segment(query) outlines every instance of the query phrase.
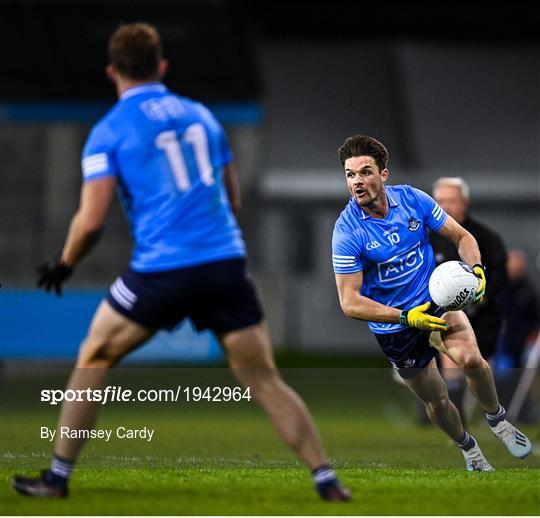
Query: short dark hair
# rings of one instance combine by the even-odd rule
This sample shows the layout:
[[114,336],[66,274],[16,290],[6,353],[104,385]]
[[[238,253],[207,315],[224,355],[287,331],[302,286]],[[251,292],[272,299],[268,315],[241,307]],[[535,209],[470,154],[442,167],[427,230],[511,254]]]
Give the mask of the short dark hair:
[[348,158],[359,156],[372,156],[380,171],[386,169],[389,158],[389,154],[385,146],[380,142],[374,138],[366,135],[354,135],[347,138],[342,146],[339,148],[338,153],[342,166],[344,166],[345,162]]
[[108,53],[110,62],[121,75],[130,79],[139,80],[153,79],[157,77],[159,63],[162,58],[162,48],[160,35],[155,27],[146,23],[139,22],[121,25],[109,38]]

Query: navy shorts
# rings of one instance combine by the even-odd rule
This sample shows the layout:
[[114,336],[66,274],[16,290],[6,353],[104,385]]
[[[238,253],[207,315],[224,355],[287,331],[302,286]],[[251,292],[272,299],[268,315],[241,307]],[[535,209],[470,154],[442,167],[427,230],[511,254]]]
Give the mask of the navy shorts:
[[[386,334],[374,333],[377,341],[390,362],[397,370],[403,379],[410,379],[414,377],[424,368],[429,364],[432,359],[438,355],[438,351],[429,345],[429,339],[431,331],[424,331],[414,328],[405,328],[403,330]],[[428,312],[431,315],[439,317],[446,312],[432,303],[432,306]]]
[[114,309],[131,320],[149,328],[172,329],[188,316],[198,330],[210,329],[217,333],[222,333],[243,328],[259,323],[263,318],[263,313],[257,292],[247,272],[244,258],[226,260],[173,270],[154,272],[137,272],[129,269],[113,283],[106,299]]

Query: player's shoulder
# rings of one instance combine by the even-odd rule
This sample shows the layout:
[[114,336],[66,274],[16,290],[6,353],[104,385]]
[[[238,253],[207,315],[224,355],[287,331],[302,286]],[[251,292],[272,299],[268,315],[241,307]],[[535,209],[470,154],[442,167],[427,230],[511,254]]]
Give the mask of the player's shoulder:
[[112,143],[118,139],[119,135],[118,130],[118,126],[120,107],[120,103],[117,102],[114,106],[109,109],[98,121],[93,124],[89,134],[88,141],[95,141]]
[[411,206],[422,206],[420,207],[431,206],[433,203],[431,196],[424,191],[416,187],[406,184],[387,187],[387,192],[389,192],[390,196],[394,198],[396,202]]
[[388,191],[392,193],[399,194],[405,194],[410,193],[413,188],[412,186],[405,184],[399,184],[397,185],[388,185],[384,188]]
[[358,211],[360,210],[352,198],[350,198],[348,203],[341,212],[334,225],[334,239],[349,239],[362,237],[365,232],[364,226],[362,218],[358,216]]
[[337,228],[346,228],[352,226],[353,222],[352,212],[353,208],[351,203],[351,199],[350,197],[347,204],[341,212],[336,221],[334,227]]
[[202,102],[198,100],[185,96],[174,94],[179,101],[181,102],[185,109],[185,113],[188,120],[193,120],[201,122],[206,126],[206,128],[215,132],[219,132],[223,131],[220,123],[210,108]]
[[167,95],[175,97],[183,106],[187,113],[196,113],[201,116],[213,116],[210,110],[202,101],[177,93],[168,90]]
[[210,108],[206,105],[203,102],[187,98],[189,100],[191,108],[207,125],[214,126],[221,126],[217,118]]
[[398,197],[406,199],[416,199],[419,197],[425,196],[426,194],[425,192],[417,188],[407,184],[401,184],[399,185],[392,185],[386,187],[387,192]]

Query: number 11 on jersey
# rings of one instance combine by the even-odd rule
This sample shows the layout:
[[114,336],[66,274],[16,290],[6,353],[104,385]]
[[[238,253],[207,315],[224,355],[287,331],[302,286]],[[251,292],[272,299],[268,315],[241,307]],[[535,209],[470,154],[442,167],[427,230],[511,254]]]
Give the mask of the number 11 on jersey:
[[[191,182],[189,173],[179,140],[177,132],[173,130],[169,130],[161,133],[155,138],[155,145],[165,153],[177,187],[181,192],[185,192],[191,188]],[[209,156],[208,138],[204,126],[198,122],[189,126],[182,136],[182,140],[193,146],[195,159],[198,171],[194,174],[199,174],[202,182],[208,186],[214,184],[213,171]]]

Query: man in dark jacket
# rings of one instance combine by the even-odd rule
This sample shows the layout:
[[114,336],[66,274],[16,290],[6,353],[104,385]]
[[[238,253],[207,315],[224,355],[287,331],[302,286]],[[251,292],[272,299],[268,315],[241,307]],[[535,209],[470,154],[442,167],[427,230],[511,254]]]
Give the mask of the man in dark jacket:
[[[470,306],[464,310],[472,324],[482,356],[489,360],[494,354],[502,327],[504,316],[500,307],[499,296],[507,284],[506,259],[506,250],[501,238],[495,231],[468,215],[469,197],[469,187],[463,179],[458,177],[442,177],[435,182],[433,188],[433,197],[443,209],[476,238],[481,254],[486,276],[488,289],[482,303]],[[447,382],[450,398],[456,405],[464,419],[462,404],[465,382],[459,370],[447,356],[440,354],[440,365]],[[435,233],[431,233],[430,240],[434,250],[437,265],[450,260],[460,260],[454,245]]]

